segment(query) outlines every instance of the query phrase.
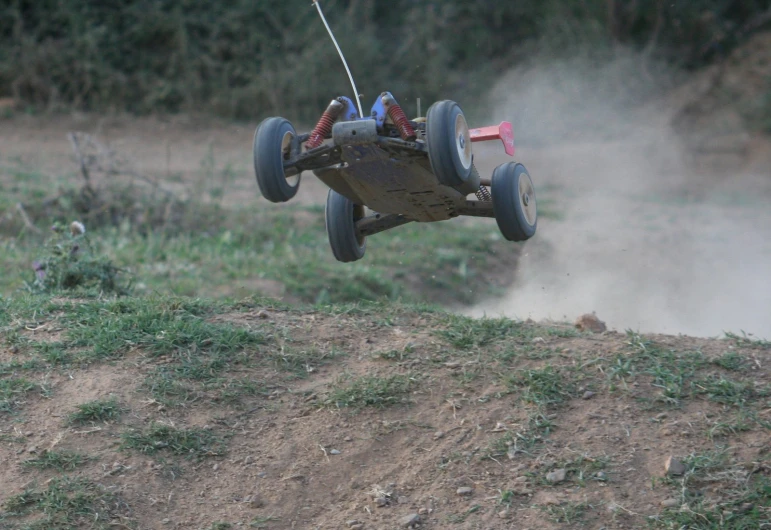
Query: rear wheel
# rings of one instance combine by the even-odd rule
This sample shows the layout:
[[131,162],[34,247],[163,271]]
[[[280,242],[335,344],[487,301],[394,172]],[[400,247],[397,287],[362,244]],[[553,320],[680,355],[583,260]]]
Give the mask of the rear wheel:
[[286,202],[295,196],[299,188],[300,182],[300,173],[287,176],[283,166],[284,162],[291,158],[293,141],[297,135],[295,129],[288,120],[278,117],[272,117],[264,120],[259,124],[255,132],[253,144],[253,157],[256,179],[262,195],[268,200],[275,203]]
[[471,176],[473,159],[469,129],[464,114],[456,101],[444,100],[435,103],[429,108],[426,117],[426,142],[432,170],[441,184],[455,188],[460,188],[464,186]]
[[530,238],[535,234],[537,226],[537,209],[535,191],[530,177],[525,167],[520,163],[508,162],[495,168],[492,178],[491,187],[491,192],[495,219],[503,236],[510,241],[524,241]]
[[325,222],[329,241],[334,257],[341,262],[352,262],[361,259],[364,255],[366,247],[366,238],[358,234],[355,225],[356,221],[364,217],[364,207],[356,204],[346,197],[331,189],[328,194],[325,212]]

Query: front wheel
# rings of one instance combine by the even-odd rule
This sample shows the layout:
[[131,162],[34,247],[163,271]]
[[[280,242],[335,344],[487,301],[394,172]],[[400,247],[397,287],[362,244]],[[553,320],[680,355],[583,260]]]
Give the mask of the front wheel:
[[530,238],[535,234],[537,225],[537,211],[536,198],[533,183],[525,167],[520,163],[508,162],[496,167],[492,175],[491,192],[495,219],[503,236],[510,241],[524,241]]
[[253,159],[256,178],[261,193],[268,200],[275,203],[286,202],[295,196],[299,188],[300,182],[300,174],[287,175],[283,165],[285,161],[290,159],[292,152],[292,146],[297,135],[295,129],[289,121],[280,117],[272,117],[264,120],[259,124],[255,132],[253,144]]
[[435,103],[428,109],[426,117],[426,141],[430,163],[433,172],[441,184],[454,188],[463,188],[472,176],[472,149],[469,128],[462,110],[456,102],[449,100],[444,100]]
[[325,212],[325,221],[329,242],[333,253],[336,259],[341,262],[352,262],[361,259],[364,255],[366,247],[366,238],[358,234],[355,225],[356,221],[364,217],[364,207],[356,204],[346,197],[331,189],[328,194]]

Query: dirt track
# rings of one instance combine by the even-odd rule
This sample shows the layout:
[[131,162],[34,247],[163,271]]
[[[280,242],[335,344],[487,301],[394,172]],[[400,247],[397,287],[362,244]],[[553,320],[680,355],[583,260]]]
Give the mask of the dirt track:
[[[16,528],[41,516],[34,493],[61,486],[51,478],[65,476],[92,493],[76,528],[93,528],[93,508],[105,524],[137,529],[254,527],[261,528],[362,528],[370,530],[405,527],[404,518],[414,514],[420,528],[511,529],[668,527],[675,521],[725,520],[725,527],[758,528],[771,524],[770,496],[771,470],[767,443],[771,426],[771,358],[767,343],[615,334],[579,334],[570,326],[549,327],[505,321],[475,321],[414,312],[395,306],[376,306],[348,314],[292,311],[249,305],[206,317],[212,333],[231,325],[261,335],[265,343],[231,355],[217,379],[184,379],[193,356],[209,362],[218,343],[179,340],[169,354],[149,354],[156,338],[141,339],[146,346],[118,350],[116,360],[45,373],[19,372],[44,390],[12,397],[13,415],[0,412],[1,501],[6,508],[0,528]],[[40,319],[17,308],[12,320],[29,342],[19,348],[0,347],[0,362],[39,360],[35,344],[69,341],[66,320],[72,309]],[[177,455],[164,438],[131,450],[126,437],[158,426],[191,432],[190,440],[209,432],[215,439]],[[115,419],[68,426],[67,419],[82,403],[115,398],[123,412]],[[46,459],[48,453],[76,451],[89,459],[66,473],[22,465]],[[81,308],[81,315],[97,315],[106,331],[115,319],[129,318],[135,308],[94,301]],[[17,518],[9,508],[27,488],[31,516]],[[665,462],[672,455],[687,464],[686,475],[666,477]],[[160,373],[178,374],[176,392],[154,386]],[[182,305],[158,301],[144,309],[151,312]],[[90,356],[90,348],[79,347],[70,354]],[[257,388],[234,386],[248,381]]]

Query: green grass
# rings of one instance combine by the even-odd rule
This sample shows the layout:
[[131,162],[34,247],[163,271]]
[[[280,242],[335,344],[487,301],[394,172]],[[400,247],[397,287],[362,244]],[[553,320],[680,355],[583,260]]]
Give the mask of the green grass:
[[23,378],[0,379],[0,413],[9,413],[14,412],[27,395],[38,386]]
[[[771,525],[771,480],[762,473],[755,473],[740,463],[732,461],[729,448],[718,448],[714,450],[690,454],[682,460],[687,469],[683,477],[663,479],[664,486],[670,488],[681,504],[689,505],[687,510],[669,509],[649,521],[652,528],[670,529],[694,528],[714,530],[726,528],[745,530],[762,528]],[[708,485],[718,485],[719,495],[705,499],[704,488]]]
[[26,460],[23,463],[24,466],[40,469],[53,469],[61,472],[66,471],[72,471],[89,460],[87,456],[80,453],[66,450],[52,451],[45,451],[38,457]]
[[367,376],[343,378],[335,383],[325,401],[327,406],[339,408],[347,407],[356,409],[364,407],[376,407],[381,408],[394,405],[407,403],[406,397],[415,382],[411,376],[397,374],[385,377],[373,376]]
[[68,416],[68,423],[74,425],[80,425],[88,423],[107,422],[117,420],[123,411],[116,398],[112,397],[108,399],[96,400],[81,404],[76,406],[77,411],[72,413]]
[[546,366],[540,369],[522,370],[505,378],[510,388],[522,388],[522,400],[539,406],[546,406],[559,404],[570,398],[571,382],[552,366]]
[[87,528],[105,530],[113,528],[110,524],[111,516],[124,515],[120,506],[125,506],[115,494],[109,492],[102,486],[84,479],[75,479],[67,477],[54,477],[45,488],[29,487],[22,493],[8,498],[3,505],[7,519],[21,519],[24,530],[42,530],[80,528]]
[[134,450],[144,454],[155,454],[159,452],[168,452],[174,455],[183,456],[198,459],[225,454],[225,441],[210,430],[197,428],[181,429],[168,425],[155,423],[142,430],[132,430],[121,434],[121,448]]

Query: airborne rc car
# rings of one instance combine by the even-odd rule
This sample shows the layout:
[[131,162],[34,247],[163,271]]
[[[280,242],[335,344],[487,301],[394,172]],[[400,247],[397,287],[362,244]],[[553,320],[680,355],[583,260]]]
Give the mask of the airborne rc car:
[[[273,203],[287,202],[297,193],[303,171],[310,171],[330,188],[325,209],[326,229],[333,254],[340,262],[353,262],[364,256],[368,236],[411,222],[433,222],[447,220],[461,215],[494,218],[504,238],[510,241],[525,241],[535,234],[537,223],[536,199],[532,180],[522,164],[511,161],[497,166],[489,179],[482,178],[475,167],[472,143],[500,139],[508,156],[515,154],[511,123],[470,129],[459,105],[451,100],[437,101],[429,107],[425,116],[410,120],[392,94],[385,91],[377,97],[367,116],[363,115],[357,91],[349,72],[359,110],[350,99],[342,95],[332,100],[310,133],[298,134],[290,122],[282,117],[267,117],[258,126],[254,134],[253,153],[255,174],[262,195]],[[315,4],[333,41],[335,40],[316,0]]]

